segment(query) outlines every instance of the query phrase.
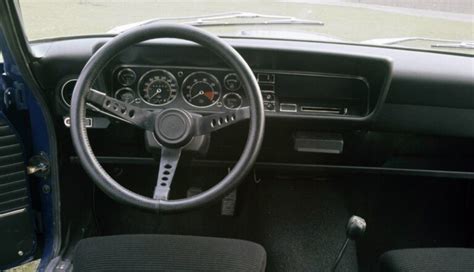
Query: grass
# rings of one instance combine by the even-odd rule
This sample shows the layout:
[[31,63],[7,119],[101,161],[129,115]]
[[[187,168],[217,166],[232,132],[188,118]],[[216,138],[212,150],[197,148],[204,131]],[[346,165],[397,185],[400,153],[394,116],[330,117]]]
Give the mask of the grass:
[[[474,23],[396,13],[386,12],[359,7],[346,7],[330,5],[273,1],[234,1],[212,0],[176,1],[154,1],[148,0],[130,1],[108,0],[99,1],[87,0],[66,1],[36,0],[20,0],[27,35],[32,40],[50,37],[92,34],[99,34],[104,33],[116,26],[159,17],[186,16],[235,11],[245,11],[268,14],[288,15],[304,19],[319,20],[325,22],[325,26],[309,26],[293,25],[261,26],[245,27],[245,30],[280,30],[316,33],[333,37],[352,42],[357,42],[377,38],[415,36],[459,40],[474,40]],[[222,35],[238,35],[242,27],[215,27],[206,29]],[[407,43],[407,45],[415,47],[429,48],[429,44],[422,42]],[[473,50],[464,50],[465,53],[474,53]]]

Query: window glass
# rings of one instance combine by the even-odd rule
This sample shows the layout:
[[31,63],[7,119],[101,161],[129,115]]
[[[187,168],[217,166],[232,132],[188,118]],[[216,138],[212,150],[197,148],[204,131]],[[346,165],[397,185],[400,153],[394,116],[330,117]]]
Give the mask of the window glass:
[[30,40],[58,37],[117,33],[138,24],[142,24],[152,20],[190,24],[198,26],[222,36],[243,36],[248,37],[359,43],[389,46],[394,46],[459,53],[474,54],[474,37],[473,0],[467,0],[344,0],[333,1],[325,0],[284,0],[266,1],[199,0],[188,1],[154,0],[137,0],[133,1],[113,0],[20,0],[20,7],[27,35]]

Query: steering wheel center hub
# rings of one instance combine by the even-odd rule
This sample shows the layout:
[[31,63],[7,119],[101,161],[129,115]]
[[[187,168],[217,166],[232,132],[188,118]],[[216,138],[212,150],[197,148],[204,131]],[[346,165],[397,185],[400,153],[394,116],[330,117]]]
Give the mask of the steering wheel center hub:
[[156,119],[155,118],[154,131],[155,135],[160,143],[167,146],[177,147],[178,146],[183,146],[191,140],[192,136],[192,118],[189,113],[183,110],[179,109],[166,109],[158,115]]

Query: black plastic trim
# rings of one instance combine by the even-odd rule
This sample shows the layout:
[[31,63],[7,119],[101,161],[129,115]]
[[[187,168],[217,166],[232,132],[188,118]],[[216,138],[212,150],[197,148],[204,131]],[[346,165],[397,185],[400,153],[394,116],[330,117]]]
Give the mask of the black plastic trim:
[[[380,167],[358,166],[335,165],[313,164],[283,163],[263,162],[255,162],[255,169],[290,171],[293,172],[321,172],[334,174],[349,173],[382,174],[390,175],[419,176],[441,178],[453,178],[474,180],[474,172],[437,170],[400,168]],[[105,164],[144,165],[157,165],[157,161],[152,158],[136,157],[125,157],[99,156],[97,158],[100,163]],[[194,167],[228,167],[234,165],[235,161],[205,160],[193,160],[191,164]],[[76,164],[80,163],[79,158],[74,156],[75,157],[70,157],[70,161]]]

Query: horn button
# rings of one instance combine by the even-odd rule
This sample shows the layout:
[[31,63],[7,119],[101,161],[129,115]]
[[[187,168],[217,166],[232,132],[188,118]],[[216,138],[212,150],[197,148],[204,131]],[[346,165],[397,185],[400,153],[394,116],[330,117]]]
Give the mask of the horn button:
[[154,129],[155,135],[160,143],[166,146],[176,147],[183,146],[189,142],[193,138],[192,131],[192,119],[191,115],[187,112],[183,110],[177,109],[166,109],[159,114],[155,120]]

